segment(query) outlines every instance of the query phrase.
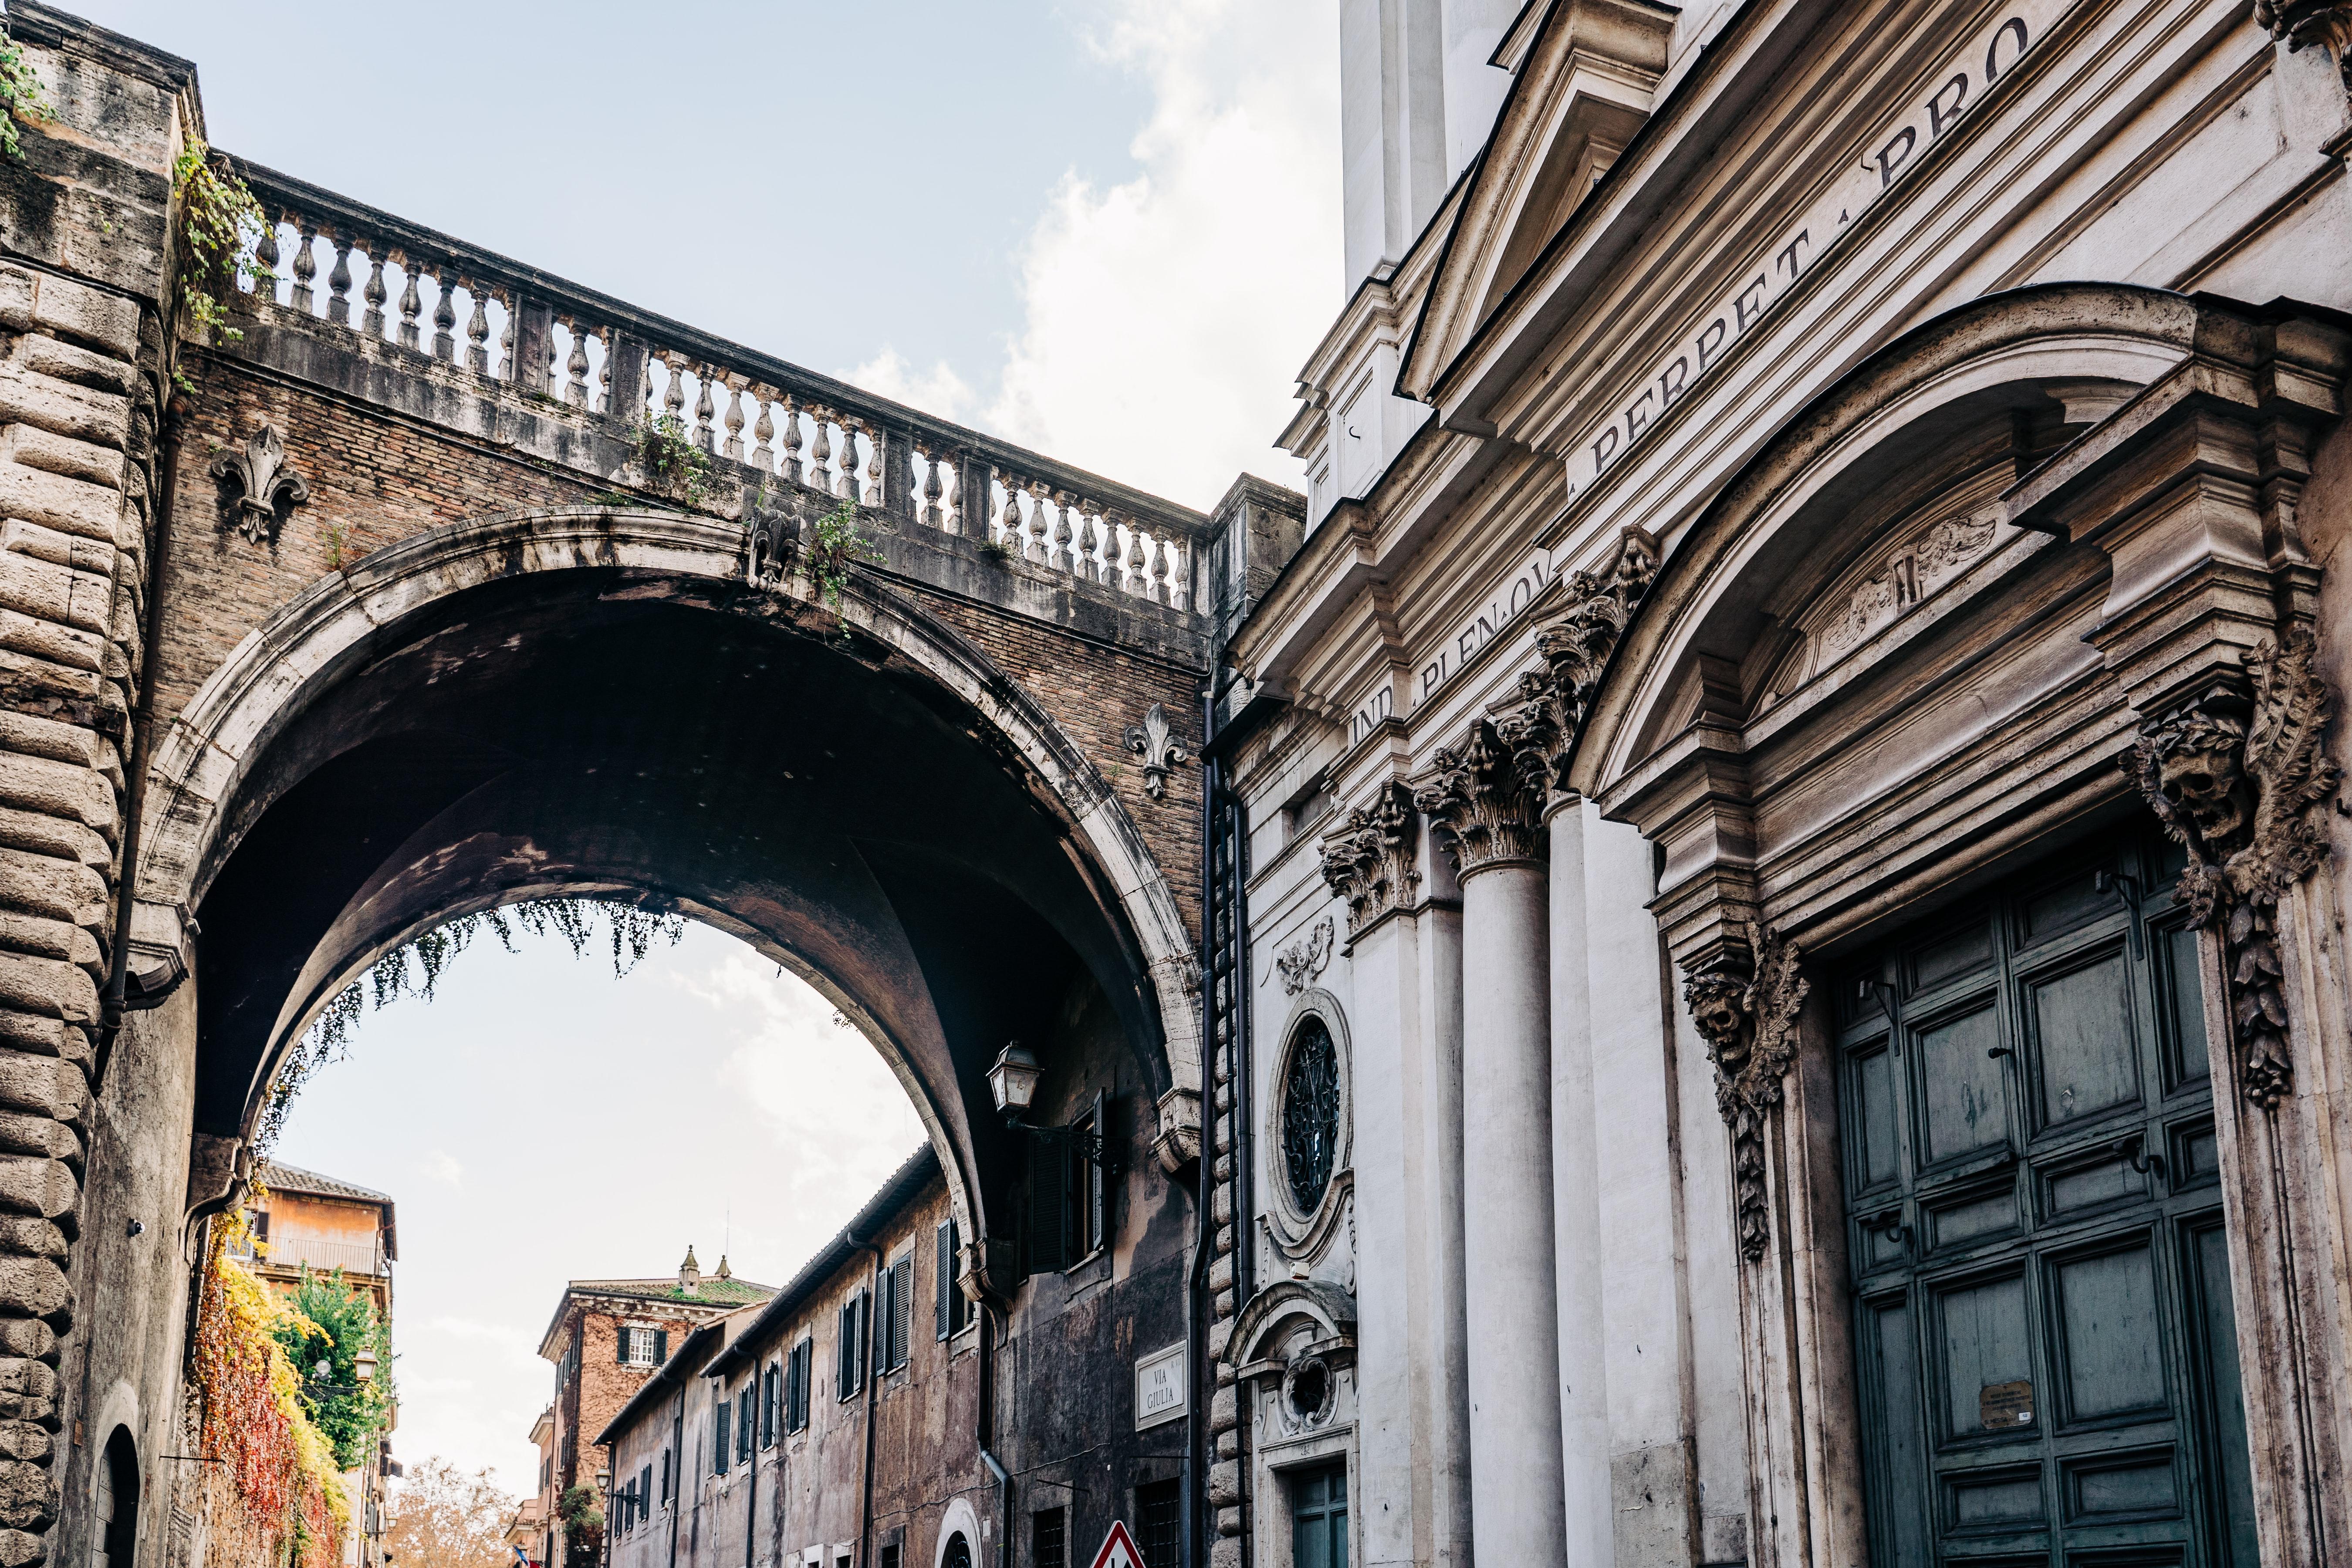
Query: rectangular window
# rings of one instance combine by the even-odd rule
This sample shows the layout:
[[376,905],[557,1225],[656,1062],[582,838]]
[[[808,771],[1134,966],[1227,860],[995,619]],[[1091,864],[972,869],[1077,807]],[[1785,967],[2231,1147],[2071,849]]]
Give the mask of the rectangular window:
[[732,1403],[722,1397],[715,1401],[713,1414],[713,1434],[712,1471],[714,1475],[724,1474],[729,1468],[730,1449],[730,1440]]
[[755,1432],[754,1407],[754,1388],[748,1382],[737,1396],[737,1458],[749,1462],[752,1455]]
[[666,1447],[662,1452],[660,1459],[660,1498],[664,1503],[669,1502],[673,1496],[672,1455],[670,1450]]
[[1032,1516],[1032,1553],[1033,1568],[1066,1568],[1066,1508],[1057,1507],[1034,1512]]
[[778,1436],[780,1417],[779,1406],[782,1379],[781,1367],[772,1363],[763,1372],[760,1382],[761,1393],[760,1445],[762,1448],[772,1447]]
[[1143,1558],[1143,1568],[1181,1568],[1181,1482],[1174,1479],[1139,1485],[1136,1489],[1137,1523],[1136,1544]]
[[667,1359],[667,1331],[637,1327],[625,1327],[618,1331],[617,1358],[622,1364],[642,1367],[656,1366]]
[[877,1349],[878,1370],[890,1371],[905,1366],[909,1359],[911,1332],[912,1256],[910,1251],[881,1271],[880,1283],[882,1292]]
[[900,1568],[901,1548],[896,1542],[881,1545],[879,1557],[880,1568]]
[[952,1218],[937,1227],[935,1311],[935,1338],[944,1340],[960,1331],[965,1325],[969,1305],[955,1280],[960,1241],[957,1226]]
[[788,1373],[788,1398],[791,1405],[789,1428],[795,1431],[806,1429],[810,1424],[814,1355],[813,1339],[805,1338],[793,1349],[792,1367]]
[[862,1289],[843,1304],[839,1315],[837,1358],[837,1398],[845,1402],[863,1388],[867,1332],[870,1323],[869,1296]]
[[1066,1217],[1065,1224],[1070,1251],[1064,1266],[1075,1263],[1105,1246],[1107,1197],[1104,1167],[1098,1159],[1087,1159],[1083,1148],[1089,1138],[1100,1134],[1108,1144],[1108,1096],[1097,1091],[1091,1112],[1074,1124],[1067,1148],[1068,1172],[1066,1185]]

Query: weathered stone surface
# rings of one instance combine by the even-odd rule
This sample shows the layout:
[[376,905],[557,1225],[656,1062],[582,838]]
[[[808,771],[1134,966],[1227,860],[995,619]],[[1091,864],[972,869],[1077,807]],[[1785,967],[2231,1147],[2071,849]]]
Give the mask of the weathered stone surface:
[[45,1537],[22,1530],[0,1530],[0,1568],[36,1568],[47,1560]]
[[40,1530],[55,1521],[57,1502],[55,1483],[46,1466],[15,1458],[0,1458],[0,1525],[14,1530]]
[[[52,1157],[0,1154],[0,1206],[50,1220],[70,1212],[79,1194],[79,1184],[69,1167]],[[19,1298],[10,1294],[0,1294],[0,1307],[20,1300],[27,1302],[47,1299],[37,1294],[46,1289],[36,1274],[26,1276],[25,1289],[36,1293]],[[46,1316],[56,1304],[26,1308],[30,1316]],[[30,1268],[32,1259],[17,1259]]]
[[99,1018],[96,984],[88,973],[66,962],[0,952],[0,1006],[51,1015],[71,1023],[92,1024]]

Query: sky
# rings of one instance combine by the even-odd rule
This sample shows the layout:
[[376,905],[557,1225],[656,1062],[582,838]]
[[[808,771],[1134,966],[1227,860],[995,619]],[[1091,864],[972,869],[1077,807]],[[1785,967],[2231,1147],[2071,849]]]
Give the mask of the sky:
[[[856,5],[413,0],[397,7],[217,0],[62,0],[68,10],[197,62],[210,140],[227,151],[682,321],[1204,510],[1244,470],[1296,486],[1297,465],[1269,444],[1292,414],[1296,374],[1342,304],[1336,0],[876,0]],[[441,1456],[523,1489],[536,1465],[525,1435],[552,1386],[536,1349],[566,1278],[672,1274],[689,1242],[709,1270],[724,1247],[740,1275],[781,1283],[919,1142],[914,1112],[869,1044],[833,1024],[831,1006],[730,938],[699,927],[622,982],[549,938],[511,957],[486,942],[461,957],[430,1005],[408,999],[363,1019],[348,1053],[309,1085],[278,1152],[287,1161],[390,1192],[400,1205],[394,1336],[403,1395],[396,1453]]]
[[1296,487],[1299,466],[1270,444],[1293,412],[1296,374],[1342,304],[1336,0],[866,0],[844,7],[793,0],[541,4],[415,0],[397,7],[225,0],[61,0],[68,10],[196,61],[211,142],[227,151],[734,340],[1193,506],[1211,507],[1242,469]]

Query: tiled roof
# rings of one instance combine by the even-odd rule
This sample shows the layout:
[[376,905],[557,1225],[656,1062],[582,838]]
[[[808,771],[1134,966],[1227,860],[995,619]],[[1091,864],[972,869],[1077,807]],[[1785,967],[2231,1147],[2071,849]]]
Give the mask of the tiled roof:
[[775,1294],[775,1288],[739,1279],[704,1275],[695,1293],[687,1294],[675,1277],[625,1279],[575,1279],[567,1282],[570,1291],[633,1297],[638,1299],[698,1305],[732,1307],[763,1301]]
[[380,1203],[393,1202],[389,1194],[322,1174],[272,1161],[265,1163],[256,1176],[270,1190],[346,1198]]

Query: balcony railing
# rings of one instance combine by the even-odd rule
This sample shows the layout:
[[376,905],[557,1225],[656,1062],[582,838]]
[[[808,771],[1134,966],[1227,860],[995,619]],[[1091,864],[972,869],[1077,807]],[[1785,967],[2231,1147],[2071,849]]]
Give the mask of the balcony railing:
[[886,510],[900,522],[990,541],[1045,570],[1196,614],[1209,608],[1201,565],[1209,521],[1200,513],[725,341],[263,167],[236,165],[274,225],[257,258],[274,276],[268,301],[432,362],[631,427],[667,415],[704,450],[779,482]]
[[[257,1261],[268,1267],[297,1269],[305,1267],[321,1274],[341,1267],[347,1275],[381,1275],[390,1272],[380,1242],[356,1242],[296,1236],[270,1239],[262,1245]],[[248,1260],[256,1260],[256,1249],[241,1247],[234,1255]]]

